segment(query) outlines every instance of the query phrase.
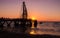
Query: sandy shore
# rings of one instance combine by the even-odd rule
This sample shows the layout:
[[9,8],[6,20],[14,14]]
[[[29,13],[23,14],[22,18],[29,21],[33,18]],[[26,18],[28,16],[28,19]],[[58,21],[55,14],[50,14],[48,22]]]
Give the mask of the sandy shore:
[[11,33],[3,31],[0,31],[0,38],[60,38],[60,36],[48,35],[36,35],[24,34],[19,34]]

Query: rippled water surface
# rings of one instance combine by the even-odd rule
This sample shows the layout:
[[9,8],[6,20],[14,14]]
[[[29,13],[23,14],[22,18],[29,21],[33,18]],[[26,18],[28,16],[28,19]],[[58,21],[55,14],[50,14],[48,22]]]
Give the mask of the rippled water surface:
[[[60,35],[60,23],[53,23],[49,22],[51,23],[46,23],[38,24],[36,29],[35,27],[34,29],[36,34],[47,34],[56,35]],[[33,33],[33,32],[32,31],[32,33]]]
[[[35,28],[33,27],[34,25],[32,23],[32,27],[31,29],[28,28],[26,32],[29,32],[31,34],[48,34],[55,35],[59,35],[60,37],[60,22],[54,23],[56,22],[45,22],[41,24],[38,23],[37,26],[37,28]],[[15,30],[18,32],[22,31],[19,29],[18,30],[14,29],[14,23],[9,24],[11,25],[11,28],[8,30],[14,31],[12,30],[16,31]],[[4,26],[7,30],[6,26],[7,27],[5,22]]]

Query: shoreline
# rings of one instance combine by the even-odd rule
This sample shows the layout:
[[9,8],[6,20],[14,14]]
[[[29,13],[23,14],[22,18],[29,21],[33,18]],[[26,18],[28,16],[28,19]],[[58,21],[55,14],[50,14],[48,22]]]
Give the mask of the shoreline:
[[12,33],[4,31],[0,31],[0,38],[60,38],[60,36],[52,35],[45,34],[43,35],[37,35],[25,34],[20,34]]

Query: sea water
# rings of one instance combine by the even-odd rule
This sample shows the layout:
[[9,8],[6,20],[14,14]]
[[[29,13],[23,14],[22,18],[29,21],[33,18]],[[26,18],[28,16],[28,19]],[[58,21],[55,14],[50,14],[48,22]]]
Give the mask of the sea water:
[[[60,22],[55,23],[57,22],[43,22],[42,24],[38,23],[36,28],[29,29],[28,27],[28,31],[33,34],[46,34],[55,35],[59,35],[60,37]],[[8,29],[14,32],[15,31],[16,32],[20,32],[20,28],[18,28],[18,30],[14,28],[14,23],[9,24],[11,25],[11,28],[7,28],[7,24],[5,22],[4,26],[5,28],[3,29]],[[33,26],[33,25],[32,24],[32,26]]]
[[45,22],[47,23],[38,24],[36,29],[34,30],[36,30],[36,34],[46,34],[55,35],[59,35],[60,37],[60,22],[57,23],[53,22]]

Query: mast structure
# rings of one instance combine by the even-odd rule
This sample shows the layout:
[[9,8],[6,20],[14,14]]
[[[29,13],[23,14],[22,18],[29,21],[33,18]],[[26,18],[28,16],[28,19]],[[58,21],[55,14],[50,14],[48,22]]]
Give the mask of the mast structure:
[[23,12],[22,17],[23,19],[27,19],[28,15],[27,13],[27,9],[24,1],[23,3]]

